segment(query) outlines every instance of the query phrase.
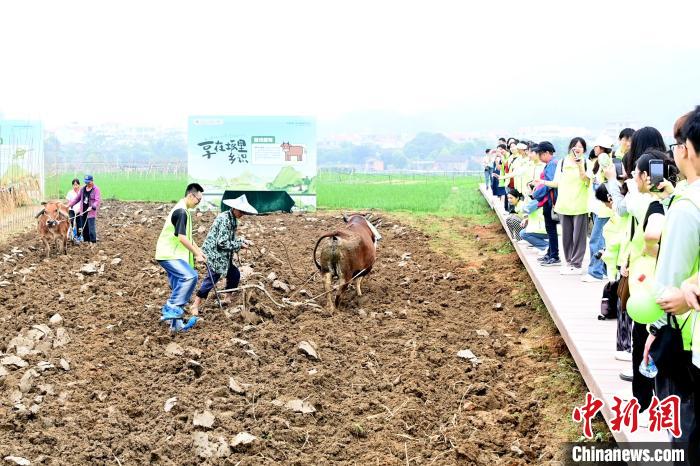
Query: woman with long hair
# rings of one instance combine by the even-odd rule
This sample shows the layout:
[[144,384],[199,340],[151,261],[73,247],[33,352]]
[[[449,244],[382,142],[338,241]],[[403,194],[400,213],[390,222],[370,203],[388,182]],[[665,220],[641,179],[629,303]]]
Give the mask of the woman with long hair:
[[[590,202],[590,206],[592,211],[593,225],[589,241],[590,257],[587,274],[583,276],[582,281],[587,282],[600,282],[607,277],[607,271],[605,263],[602,259],[600,254],[606,247],[603,235],[603,230],[613,213],[606,205],[598,200],[593,196]],[[594,194],[598,187],[605,182],[604,174],[601,167],[613,163],[611,158],[612,146],[612,139],[602,136],[596,141],[591,156],[592,166],[588,168],[593,190],[590,192]],[[610,271],[614,276],[615,271]]]
[[[673,193],[678,171],[675,164],[666,153],[655,149],[651,149],[638,158],[635,169],[631,173],[637,192],[629,197],[627,207],[632,217],[632,225],[628,264],[629,288],[631,297],[644,293],[653,285],[657,254],[665,219],[665,209],[661,202]],[[632,329],[632,362],[633,378],[632,382],[633,394],[638,399],[642,412],[650,405],[654,389],[654,380],[644,376],[638,370],[643,359],[644,347],[648,334],[646,322],[634,322]],[[662,166],[664,182],[655,186],[651,184],[651,163],[658,163]],[[631,317],[636,316],[634,302],[630,297],[627,312]]]
[[[621,238],[619,258],[621,266],[620,276],[628,276],[628,261],[632,235],[632,217],[628,209],[628,205],[635,205],[638,201],[639,192],[636,182],[631,178],[640,157],[648,151],[655,150],[666,151],[666,145],[660,132],[652,127],[644,127],[634,132],[631,139],[630,148],[623,158],[623,173],[621,177],[617,176],[615,165],[612,164],[605,169],[606,185],[613,202],[613,209],[627,225],[625,238]],[[616,358],[627,361],[632,361],[633,322],[619,300],[618,305],[617,347]],[[634,377],[633,367],[629,367],[619,375],[623,380],[632,381]]]

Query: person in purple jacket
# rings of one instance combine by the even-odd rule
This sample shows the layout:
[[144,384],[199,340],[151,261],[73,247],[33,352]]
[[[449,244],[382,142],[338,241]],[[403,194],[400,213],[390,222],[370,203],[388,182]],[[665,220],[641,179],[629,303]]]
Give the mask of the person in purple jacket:
[[84,178],[85,185],[80,191],[78,195],[73,200],[69,202],[69,208],[80,203],[80,211],[76,218],[78,229],[78,235],[80,235],[82,229],[83,240],[86,242],[96,243],[96,222],[97,212],[100,206],[101,200],[100,190],[94,183],[93,176],[88,174]]

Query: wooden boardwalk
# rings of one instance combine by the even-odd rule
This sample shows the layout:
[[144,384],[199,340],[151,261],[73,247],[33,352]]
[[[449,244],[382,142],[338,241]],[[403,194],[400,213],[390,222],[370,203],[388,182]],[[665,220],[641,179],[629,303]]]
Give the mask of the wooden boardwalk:
[[[560,276],[560,267],[541,267],[537,262],[538,257],[535,250],[514,243],[513,245],[529,274],[570,352],[590,392],[605,402],[603,414],[609,427],[613,416],[614,396],[627,400],[632,398],[631,382],[620,380],[619,373],[632,363],[614,360],[616,346],[616,320],[597,321],[603,287],[603,283],[583,283],[580,276]],[[665,432],[651,432],[645,427],[640,427],[634,432],[625,431],[613,433],[617,442],[668,442],[668,437]],[[493,197],[485,189],[485,185],[481,185],[480,190],[499,218],[503,226],[507,230],[503,208],[494,207]],[[639,416],[640,421],[648,418],[646,412]],[[583,264],[589,263],[587,254]]]

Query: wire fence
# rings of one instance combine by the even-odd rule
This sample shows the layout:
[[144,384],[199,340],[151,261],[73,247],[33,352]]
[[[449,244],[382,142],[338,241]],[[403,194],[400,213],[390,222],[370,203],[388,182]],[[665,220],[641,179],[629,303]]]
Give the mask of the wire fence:
[[44,172],[44,165],[42,128],[40,123],[30,121],[0,120],[0,241],[10,235],[26,228],[31,224],[31,220],[40,205],[43,195],[42,191]]
[[47,167],[45,192],[47,198],[58,199],[64,199],[71,188],[73,179],[77,179],[82,186],[85,174],[93,175],[95,184],[99,186],[103,197],[125,200],[150,200],[153,191],[164,190],[168,191],[173,187],[177,187],[178,193],[182,188],[182,184],[187,178],[187,162],[177,162],[163,163],[112,163],[98,162],[78,163],[70,162],[52,163]]
[[409,182],[413,184],[418,183],[429,183],[437,179],[454,181],[468,177],[482,177],[484,172],[475,170],[461,171],[407,170],[397,170],[367,171],[344,168],[323,168],[319,170],[320,183],[337,183],[358,184],[373,183],[402,184]]
[[[123,163],[66,161],[62,162],[41,162],[42,176],[29,178],[17,176],[0,185],[0,242],[12,234],[31,228],[34,223],[34,216],[40,209],[40,202],[44,200],[64,200],[72,186],[72,181],[75,177],[83,184],[84,175],[91,174],[100,188],[103,199],[138,200],[148,200],[168,198],[178,199],[187,180],[187,163],[183,161],[163,163],[135,162]],[[393,170],[377,172],[345,168],[320,168],[318,174],[319,186],[387,184],[428,184],[437,181],[447,181],[458,182],[468,178],[483,176],[482,172],[477,171]],[[39,161],[31,162],[38,166]]]

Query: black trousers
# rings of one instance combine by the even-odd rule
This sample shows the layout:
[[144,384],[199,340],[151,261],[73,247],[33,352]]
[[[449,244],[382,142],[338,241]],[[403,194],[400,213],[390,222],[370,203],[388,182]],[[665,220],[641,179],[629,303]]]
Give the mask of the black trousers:
[[[196,294],[200,299],[206,299],[209,293],[222,276],[216,272],[212,272],[212,277],[210,278],[208,272],[205,276],[199,290]],[[229,265],[226,277],[226,289],[230,289],[237,288],[240,281],[240,272],[238,268],[232,264]]]
[[651,399],[654,393],[655,385],[654,379],[646,377],[639,372],[639,367],[643,360],[644,347],[649,334],[645,325],[634,322],[632,329],[632,355],[633,375],[632,388],[634,397],[636,397],[640,405],[640,412],[646,410],[651,403]]
[[631,333],[633,322],[627,313],[626,309],[622,307],[621,300],[618,299],[617,304],[617,328],[616,351],[631,351],[632,339]]
[[543,211],[546,231],[548,236],[549,246],[548,252],[547,254],[550,258],[559,259],[559,246],[557,228],[557,223],[551,219],[552,207],[551,202],[546,202],[543,207]]
[[72,209],[69,209],[69,219],[71,227],[71,228],[75,228],[76,224],[76,214]]
[[688,461],[679,464],[688,464],[693,465],[700,464],[700,419],[700,370],[691,363],[691,352],[685,350],[684,359],[678,370],[666,374],[661,369],[655,380],[657,396],[662,400],[671,395],[677,395],[680,399],[680,425],[682,433],[678,439],[671,438],[672,445],[679,447],[687,447],[689,455]]

